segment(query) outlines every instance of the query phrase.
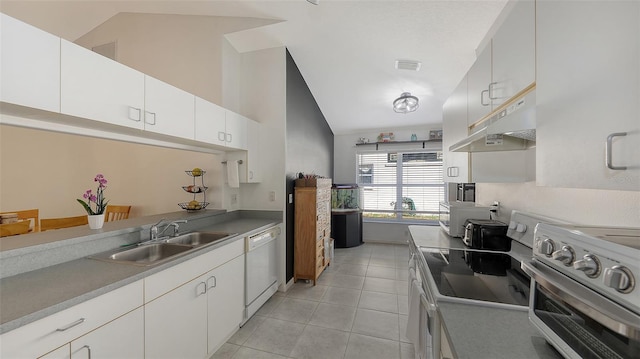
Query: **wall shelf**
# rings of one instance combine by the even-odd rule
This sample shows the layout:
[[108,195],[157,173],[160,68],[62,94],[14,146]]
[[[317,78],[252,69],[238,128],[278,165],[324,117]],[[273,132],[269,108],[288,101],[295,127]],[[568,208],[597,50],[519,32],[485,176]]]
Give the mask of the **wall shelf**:
[[426,140],[404,141],[397,141],[381,142],[361,143],[357,143],[356,146],[371,146],[375,145],[375,149],[378,150],[380,145],[384,145],[405,144],[422,143],[422,149],[426,148],[426,144],[429,143],[440,143],[443,141],[440,139],[434,139],[432,140]]

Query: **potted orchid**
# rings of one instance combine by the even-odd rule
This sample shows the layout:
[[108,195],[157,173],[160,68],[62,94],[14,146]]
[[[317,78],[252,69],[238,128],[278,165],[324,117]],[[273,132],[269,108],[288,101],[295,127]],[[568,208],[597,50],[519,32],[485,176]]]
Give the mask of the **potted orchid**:
[[102,228],[104,221],[104,213],[108,202],[104,196],[104,191],[106,188],[107,181],[102,174],[97,174],[93,182],[98,182],[98,186],[95,195],[90,188],[83,194],[83,198],[87,201],[76,199],[85,209],[88,215],[89,225],[91,229],[97,229]]

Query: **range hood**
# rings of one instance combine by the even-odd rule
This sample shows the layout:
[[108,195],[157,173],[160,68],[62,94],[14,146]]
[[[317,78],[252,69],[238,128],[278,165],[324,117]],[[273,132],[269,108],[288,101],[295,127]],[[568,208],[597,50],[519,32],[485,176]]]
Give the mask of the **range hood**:
[[481,123],[482,128],[478,129],[468,137],[450,146],[449,150],[453,152],[481,152],[500,151],[525,150],[529,148],[535,143],[536,121],[536,113],[535,86],[530,89],[505,103],[490,114]]

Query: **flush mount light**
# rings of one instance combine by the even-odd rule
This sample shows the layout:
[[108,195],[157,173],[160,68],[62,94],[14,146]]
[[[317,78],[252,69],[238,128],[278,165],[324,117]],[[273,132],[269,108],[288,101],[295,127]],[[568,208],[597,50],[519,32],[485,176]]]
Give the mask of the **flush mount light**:
[[415,111],[419,106],[419,101],[417,97],[413,96],[408,92],[403,92],[398,99],[393,100],[393,108],[395,112],[400,113],[407,113]]

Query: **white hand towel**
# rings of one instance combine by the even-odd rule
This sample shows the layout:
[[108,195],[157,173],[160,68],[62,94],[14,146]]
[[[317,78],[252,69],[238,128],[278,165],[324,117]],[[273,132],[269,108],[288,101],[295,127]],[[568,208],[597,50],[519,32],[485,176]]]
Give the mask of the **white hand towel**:
[[239,188],[239,166],[238,161],[233,160],[229,160],[228,162],[227,160],[227,177],[229,187],[234,188]]

